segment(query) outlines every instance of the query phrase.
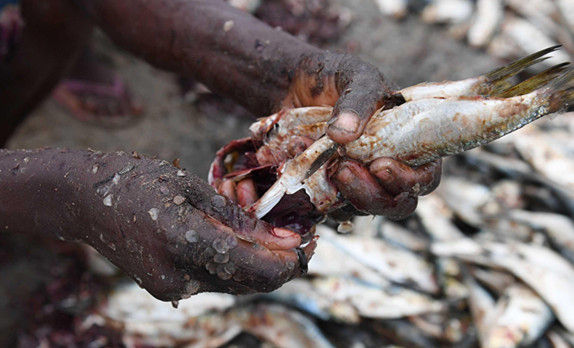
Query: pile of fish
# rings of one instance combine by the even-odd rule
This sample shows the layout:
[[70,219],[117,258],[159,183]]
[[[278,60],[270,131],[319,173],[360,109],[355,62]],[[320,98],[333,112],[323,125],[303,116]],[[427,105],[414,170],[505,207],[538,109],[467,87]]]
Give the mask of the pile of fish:
[[[557,44],[563,45],[571,56],[574,55],[574,2],[570,0],[531,0],[527,1],[515,0],[373,0],[383,14],[398,19],[405,17],[410,12],[419,13],[422,20],[427,23],[447,25],[451,34],[455,37],[466,40],[470,46],[484,48],[493,56],[506,59],[513,59],[526,53]],[[549,67],[559,61],[568,60],[568,54],[563,52],[547,62]]]
[[414,214],[399,223],[382,217],[359,217],[342,227],[330,221],[317,227],[318,245],[307,276],[291,281],[273,293],[238,297],[225,294],[200,294],[179,302],[179,309],[156,300],[133,284],[118,283],[108,297],[95,312],[84,318],[84,326],[99,325],[120,329],[127,347],[215,347],[227,344],[242,345],[236,340],[247,335],[263,346],[286,347],[574,347],[574,113],[565,113],[556,117],[544,118],[520,130],[482,147],[445,159],[442,183],[434,193],[421,198]]
[[414,215],[398,224],[381,217],[357,217],[353,222],[352,233],[341,234],[327,224],[318,227],[319,243],[305,278],[294,280],[271,294],[237,297],[224,294],[201,294],[180,302],[178,310],[156,300],[135,285],[119,284],[104,306],[85,321],[121,325],[127,346],[149,345],[158,346],[213,347],[226,343],[244,331],[275,347],[518,347],[572,347],[574,343],[574,198],[574,115],[564,114],[555,119],[525,129],[490,145],[447,160],[442,184],[436,192],[421,199]]
[[237,297],[225,294],[201,294],[180,302],[178,310],[156,300],[133,284],[119,284],[99,311],[86,319],[86,323],[106,324],[122,328],[125,343],[130,347],[142,346],[216,347],[228,342],[242,332],[246,332],[275,347],[390,347],[572,347],[574,343],[574,203],[574,115],[565,114],[556,119],[528,128],[482,149],[474,150],[446,161],[443,181],[437,192],[421,199],[414,215],[398,224],[381,217],[360,217],[354,219],[351,233],[341,234],[327,224],[318,227],[319,243],[305,278],[294,280],[271,294]]

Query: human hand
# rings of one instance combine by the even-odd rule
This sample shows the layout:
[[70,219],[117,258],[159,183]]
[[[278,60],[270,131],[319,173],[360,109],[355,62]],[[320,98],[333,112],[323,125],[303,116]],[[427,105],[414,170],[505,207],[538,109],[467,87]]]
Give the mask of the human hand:
[[[316,245],[313,241],[301,250],[299,235],[259,220],[216,192],[204,181],[163,161],[135,156],[120,152],[107,154],[98,152],[50,149],[32,150],[0,150],[0,181],[6,185],[0,185],[0,219],[6,232],[57,237],[62,240],[85,242],[93,247],[158,299],[172,302],[199,292],[215,291],[236,294],[271,291],[306,271],[306,262]],[[34,212],[34,219],[30,218],[30,212]]]
[[[283,107],[296,107],[326,105],[333,105],[334,109],[330,119],[327,134],[331,139],[340,144],[345,144],[359,138],[371,116],[381,107],[391,108],[402,102],[400,95],[392,94],[392,90],[385,78],[377,68],[351,55],[323,51],[306,57],[301,60],[293,78],[289,92],[283,103]],[[440,159],[414,169],[390,158],[380,158],[367,165],[348,159],[342,160],[332,172],[332,180],[342,194],[358,211],[369,214],[382,215],[397,219],[403,218],[412,213],[417,206],[417,197],[428,193],[435,189],[440,181],[442,164]]]

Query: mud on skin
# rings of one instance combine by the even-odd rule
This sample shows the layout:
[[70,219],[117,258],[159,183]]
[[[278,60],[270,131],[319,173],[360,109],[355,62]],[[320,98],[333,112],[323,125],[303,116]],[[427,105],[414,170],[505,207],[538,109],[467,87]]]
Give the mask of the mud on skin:
[[[164,161],[135,157],[122,152],[104,154],[100,152],[52,149],[36,150],[0,150],[0,217],[3,232],[46,235],[68,241],[85,242],[95,248],[157,298],[166,301],[175,301],[203,291],[215,291],[236,294],[271,291],[302,272],[295,249],[281,250],[281,238],[271,238],[273,230],[271,226],[250,216],[221,196],[200,179],[181,170]],[[310,257],[312,247],[308,247],[306,256]],[[36,212],[31,219],[30,211]]]

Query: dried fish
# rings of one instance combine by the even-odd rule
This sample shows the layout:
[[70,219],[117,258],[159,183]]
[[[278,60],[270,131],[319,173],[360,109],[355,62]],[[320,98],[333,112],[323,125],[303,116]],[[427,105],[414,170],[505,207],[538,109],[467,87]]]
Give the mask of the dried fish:
[[480,76],[458,81],[427,82],[404,88],[398,92],[408,101],[432,98],[449,98],[465,96],[488,96],[497,94],[500,91],[509,87],[509,83],[507,80],[529,67],[544,61],[549,58],[547,55],[557,50],[560,46],[552,46],[534,53]]
[[464,338],[465,332],[464,325],[459,318],[455,317],[452,312],[447,312],[443,313],[432,313],[415,316],[411,316],[408,320],[412,323],[422,332],[429,336],[441,341],[446,341],[450,343],[459,343]]
[[510,0],[505,0],[506,5],[515,12],[533,24],[547,35],[551,37],[556,35],[559,30],[559,24],[554,20],[557,16],[558,9],[555,2],[551,0],[536,0],[532,1]]
[[415,233],[409,229],[403,227],[389,220],[386,220],[381,217],[375,217],[381,222],[379,230],[380,237],[392,244],[392,245],[400,247],[411,251],[420,252],[428,250],[428,239],[421,235]]
[[562,337],[562,335],[554,330],[549,330],[546,335],[546,336],[551,343],[553,348],[571,348],[573,343],[571,342],[569,343],[566,338]]
[[565,21],[568,26],[571,33],[574,33],[574,3],[570,0],[557,0],[556,2]]
[[470,267],[469,270],[473,277],[480,282],[486,286],[500,296],[507,288],[516,283],[516,278],[509,274],[505,272],[499,271],[492,269],[485,269],[478,267]]
[[567,152],[563,143],[561,143],[559,138],[548,134],[533,131],[531,132],[525,132],[519,137],[513,138],[513,143],[522,157],[529,163],[540,173],[559,187],[567,188],[568,191],[574,192],[574,177],[571,175],[564,175],[564,173],[570,173],[574,172],[574,160],[571,155]]
[[435,241],[442,241],[457,240],[463,238],[464,236],[460,230],[449,220],[452,215],[452,212],[442,199],[437,194],[432,194],[421,198],[420,197],[416,213],[420,218],[427,231]]

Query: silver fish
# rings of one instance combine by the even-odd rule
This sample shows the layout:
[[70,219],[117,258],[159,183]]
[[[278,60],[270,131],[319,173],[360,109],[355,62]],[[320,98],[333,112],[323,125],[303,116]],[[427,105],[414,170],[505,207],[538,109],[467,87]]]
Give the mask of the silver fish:
[[364,238],[353,236],[341,236],[328,229],[321,229],[320,234],[321,241],[333,244],[347,255],[380,274],[390,281],[401,284],[407,284],[429,293],[436,293],[438,289],[434,275],[432,266],[425,260],[416,254],[407,250],[398,248],[380,239],[370,238]]
[[487,337],[490,324],[490,320],[493,315],[495,304],[495,300],[482,286],[469,276],[464,276],[464,282],[469,291],[469,305],[474,324],[478,331],[478,335],[481,342],[485,342]]
[[277,304],[256,304],[240,307],[236,307],[227,313],[225,317],[229,321],[237,323],[241,326],[243,330],[252,334],[264,341],[272,343],[275,347],[284,348],[298,347],[305,348],[334,348],[334,346],[321,332],[314,322],[299,312]]
[[528,224],[533,228],[540,229],[544,229],[546,233],[558,250],[560,250],[563,255],[573,263],[574,263],[574,222],[566,216],[553,213],[548,213],[519,210],[513,210],[508,213],[508,217],[512,220]]
[[437,255],[455,257],[471,263],[475,263],[491,267],[502,268],[519,278],[537,292],[546,302],[551,307],[559,321],[569,330],[574,332],[574,302],[569,299],[574,291],[574,266],[555,252],[548,248],[520,243],[507,242],[506,244],[487,241],[474,241],[468,238],[463,238],[459,240],[433,244],[430,249]]
[[504,5],[502,0],[478,0],[476,14],[473,19],[473,23],[468,32],[468,40],[469,44],[475,47],[482,47],[488,43],[499,26],[503,19],[504,13]]
[[97,314],[114,327],[122,326],[123,341],[127,347],[148,346],[171,346],[186,343],[186,347],[197,347],[220,346],[230,340],[241,331],[241,326],[225,319],[221,314],[232,307],[236,301],[236,297],[228,294],[206,293],[199,294],[179,302],[178,309],[173,308],[171,304],[157,300],[134,283],[118,284],[110,294],[105,304],[99,309]]
[[392,285],[387,288],[383,288],[351,277],[330,277],[326,278],[318,278],[311,281],[323,296],[327,296],[338,301],[349,302],[355,307],[362,317],[373,318],[382,318],[387,319],[398,318],[425,313],[445,311],[446,307],[444,303],[433,299],[429,296],[397,285]]
[[[327,197],[334,198],[337,194],[327,192],[334,189],[327,179],[325,165],[313,173],[313,166],[323,153],[338,147],[339,153],[364,163],[368,163],[380,157],[390,157],[415,167],[441,157],[456,154],[487,143],[505,135],[547,114],[561,110],[566,104],[574,99],[574,92],[568,87],[574,76],[574,70],[563,71],[565,66],[561,65],[523,83],[497,93],[501,95],[519,95],[502,98],[476,96],[442,97],[426,97],[422,99],[415,99],[388,110],[378,110],[368,123],[362,136],[356,140],[345,145],[338,145],[327,137],[322,137],[292,160],[287,160],[279,170],[279,178],[267,192],[251,208],[259,218],[263,217],[280,201],[284,194],[290,194],[304,189],[320,212],[327,212],[332,201],[325,202]],[[330,114],[330,109],[307,108],[305,112],[312,112],[319,115],[315,128],[326,129],[326,120]],[[541,58],[540,57],[521,62],[521,67]],[[460,94],[468,90],[468,83],[465,88],[456,88]],[[314,200],[315,195],[320,195],[320,199]],[[284,113],[283,118],[292,116]],[[553,80],[548,86],[548,80]]]
[[512,347],[531,344],[541,336],[554,319],[551,309],[548,306],[537,294],[529,288],[521,284],[516,283],[508,288],[500,298],[497,303],[493,311],[496,315],[490,322],[488,332],[485,337],[484,346],[491,348],[499,348]]

